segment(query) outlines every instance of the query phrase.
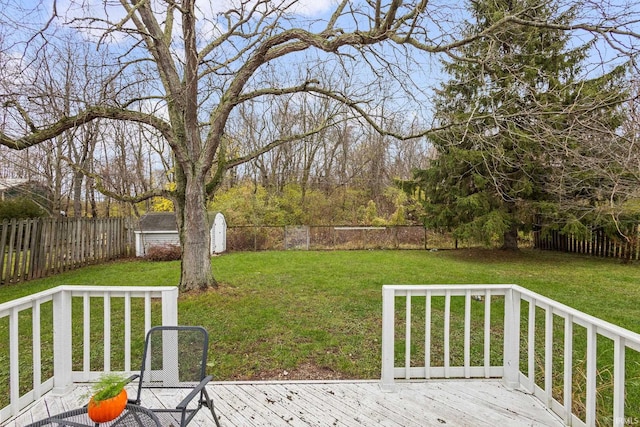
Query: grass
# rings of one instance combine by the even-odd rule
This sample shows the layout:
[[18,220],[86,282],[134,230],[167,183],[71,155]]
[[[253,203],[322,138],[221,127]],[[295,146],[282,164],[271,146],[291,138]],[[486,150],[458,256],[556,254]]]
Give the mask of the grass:
[[[220,284],[219,290],[203,293],[182,295],[179,304],[179,319],[182,324],[203,324],[212,336],[212,358],[217,379],[253,378],[267,371],[290,370],[306,362],[335,371],[348,378],[375,378],[379,375],[380,349],[381,285],[389,284],[515,283],[585,312],[640,333],[640,269],[633,265],[623,265],[619,261],[584,257],[550,252],[524,251],[515,254],[489,250],[460,250],[435,252],[413,251],[261,252],[227,254],[212,260],[215,275]],[[84,268],[45,279],[0,288],[0,303],[62,284],[160,286],[177,284],[179,279],[179,262],[154,263],[143,261],[124,261]]]
[[[488,250],[432,251],[251,252],[227,254],[212,260],[215,275],[220,284],[219,290],[181,295],[179,303],[179,323],[202,325],[209,331],[211,338],[211,371],[217,380],[328,376],[338,378],[380,378],[381,290],[382,284],[422,284],[515,283],[585,312],[640,333],[640,268],[636,265],[623,265],[620,261],[578,256],[560,253],[525,250],[518,253]],[[9,300],[61,284],[108,285],[177,285],[179,277],[179,262],[154,263],[143,261],[124,261],[84,268],[49,278],[0,288],[0,302]]]

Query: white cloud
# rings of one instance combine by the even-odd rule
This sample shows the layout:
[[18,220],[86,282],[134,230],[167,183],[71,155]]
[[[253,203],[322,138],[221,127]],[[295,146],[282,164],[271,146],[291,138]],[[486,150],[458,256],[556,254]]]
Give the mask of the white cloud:
[[[101,0],[55,0],[57,14],[60,19],[59,23],[65,23],[69,26],[74,27],[83,38],[94,43],[100,41],[106,44],[120,44],[128,38],[124,32],[116,31],[108,31],[112,25],[119,23],[126,17],[126,12],[119,2],[113,2]],[[229,10],[237,10],[244,6],[245,10],[250,10],[258,0],[221,0],[217,1],[205,0],[196,0],[196,13],[198,20],[198,29],[201,37],[205,40],[210,39],[219,35],[226,30],[224,19],[218,19],[217,15]],[[260,4],[259,9],[265,7],[267,14],[275,8],[285,7],[288,12],[306,18],[320,18],[333,10],[339,0],[278,0]],[[160,23],[166,19],[166,0],[151,0],[152,6]],[[53,11],[54,0],[25,0],[27,3],[37,1],[39,7],[49,19]],[[181,19],[176,14],[174,34],[179,35],[180,31]],[[124,25],[129,28],[133,28],[133,23],[129,22]],[[179,41],[174,47],[181,46]],[[97,21],[90,18],[98,18]]]
[[[274,1],[270,2],[268,8],[285,7],[290,11],[294,13],[306,16],[316,16],[325,13],[338,3],[338,0],[292,0],[288,1]],[[240,0],[225,0],[215,2],[205,1],[195,7],[206,8],[213,14],[223,12],[232,9],[239,9]],[[253,2],[245,3],[245,9],[253,7]]]
[[[120,32],[110,32],[106,38],[104,36],[108,26],[107,22],[114,24],[119,23],[125,18],[126,13],[121,5],[99,0],[87,0],[83,1],[71,0],[58,0],[56,4],[56,13],[62,18],[63,22],[67,23],[76,28],[79,33],[88,40],[95,42],[102,39],[103,42],[112,43],[119,43],[124,39],[125,35]],[[125,26],[131,28],[132,24],[130,23]],[[95,17],[100,21],[92,21]]]
[[297,0],[293,6],[292,10],[296,13],[307,16],[315,16],[323,14],[331,10],[333,6],[339,3],[335,0]]

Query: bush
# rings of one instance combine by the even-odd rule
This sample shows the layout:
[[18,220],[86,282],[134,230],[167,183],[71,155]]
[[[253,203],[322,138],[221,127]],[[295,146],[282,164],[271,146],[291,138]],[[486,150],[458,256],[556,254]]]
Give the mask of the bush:
[[146,254],[145,259],[152,261],[171,261],[180,260],[182,252],[180,246],[171,244],[167,244],[165,245],[160,245],[149,247]]
[[12,219],[14,218],[19,219],[43,217],[47,215],[47,212],[35,202],[26,198],[17,198],[1,201],[0,202],[0,221],[4,219]]

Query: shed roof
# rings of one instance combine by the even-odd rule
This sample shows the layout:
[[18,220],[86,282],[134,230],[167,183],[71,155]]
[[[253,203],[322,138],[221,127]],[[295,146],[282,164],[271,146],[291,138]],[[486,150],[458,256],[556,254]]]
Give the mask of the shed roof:
[[[175,213],[171,212],[154,212],[143,215],[139,220],[139,231],[173,231],[177,232],[177,225]],[[213,226],[216,212],[207,212],[207,219],[210,227]]]
[[177,224],[175,214],[168,212],[157,212],[146,214],[139,219],[139,227],[140,231],[177,231]]

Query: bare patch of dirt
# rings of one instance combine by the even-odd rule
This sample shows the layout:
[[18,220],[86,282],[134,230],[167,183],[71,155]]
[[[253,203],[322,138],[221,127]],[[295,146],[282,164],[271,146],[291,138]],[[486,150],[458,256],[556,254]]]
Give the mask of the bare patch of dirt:
[[282,381],[289,380],[334,380],[347,379],[340,372],[336,372],[329,368],[325,367],[320,367],[312,363],[306,362],[291,370],[274,370],[264,371],[245,379],[248,380],[278,380]]
[[444,251],[445,256],[463,261],[482,262],[488,263],[493,262],[498,262],[521,261],[527,259],[527,254],[520,250],[508,250],[484,248],[467,248],[455,250]]
[[180,291],[179,298],[181,300],[188,300],[195,299],[199,298],[208,294],[225,295],[237,295],[237,288],[227,284],[219,282],[216,286],[204,289],[200,289],[185,291]]

